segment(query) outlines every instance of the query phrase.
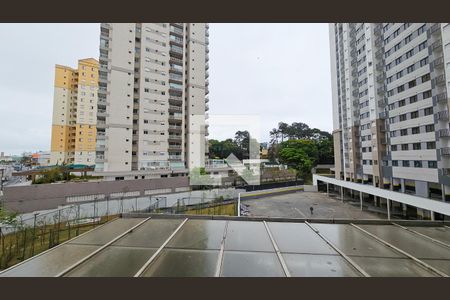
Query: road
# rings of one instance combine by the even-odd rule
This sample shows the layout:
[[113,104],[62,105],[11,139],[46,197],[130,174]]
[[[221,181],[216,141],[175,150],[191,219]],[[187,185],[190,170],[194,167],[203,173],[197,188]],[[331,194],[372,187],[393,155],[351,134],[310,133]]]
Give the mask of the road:
[[[380,217],[373,213],[365,211],[361,211],[359,208],[335,199],[329,198],[326,194],[317,192],[298,192],[249,200],[243,200],[241,204],[248,205],[249,216],[280,217],[295,218],[331,218],[362,219],[379,219]],[[309,211],[312,206],[313,212]]]

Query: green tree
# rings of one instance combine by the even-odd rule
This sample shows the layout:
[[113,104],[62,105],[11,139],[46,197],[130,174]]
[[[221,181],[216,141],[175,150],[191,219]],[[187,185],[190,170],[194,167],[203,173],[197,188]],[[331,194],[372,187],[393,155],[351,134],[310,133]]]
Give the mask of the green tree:
[[310,180],[311,176],[311,169],[316,163],[318,159],[318,151],[316,143],[314,141],[306,140],[289,140],[280,144],[280,149],[278,153],[280,162],[289,166],[297,170],[299,176],[306,180]]

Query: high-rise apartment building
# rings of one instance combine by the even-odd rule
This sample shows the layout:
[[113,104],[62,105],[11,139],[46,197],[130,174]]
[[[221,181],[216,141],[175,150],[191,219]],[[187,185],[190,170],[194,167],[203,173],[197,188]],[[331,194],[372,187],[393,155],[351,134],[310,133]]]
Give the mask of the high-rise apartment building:
[[96,130],[97,116],[98,82],[99,63],[96,59],[90,58],[78,60],[78,67],[74,69],[68,66],[56,65],[55,70],[54,93],[50,165],[60,164],[76,164],[95,165]]
[[96,172],[127,172],[160,169],[192,168],[204,166],[205,161],[207,126],[205,122],[208,109],[208,63],[209,25],[204,23],[101,23],[100,50],[99,95],[97,121],[97,141]]
[[448,88],[450,83],[450,25],[446,23],[330,23],[331,64],[332,74],[333,114],[336,179],[368,183],[375,186],[418,195],[424,197],[448,200],[450,193],[450,145]]

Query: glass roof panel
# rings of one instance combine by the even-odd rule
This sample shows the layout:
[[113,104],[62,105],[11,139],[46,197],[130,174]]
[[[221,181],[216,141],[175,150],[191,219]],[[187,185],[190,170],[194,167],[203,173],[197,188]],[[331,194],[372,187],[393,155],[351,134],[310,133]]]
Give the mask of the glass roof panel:
[[255,251],[260,251],[275,252],[273,246],[263,222],[245,221],[234,221],[229,223],[227,230],[227,233],[225,241],[225,249],[228,250]]
[[153,248],[159,248],[183,221],[183,219],[150,219],[145,223],[137,228],[133,231],[114,243],[113,245],[122,246],[140,247]]
[[450,244],[450,228],[444,227],[407,227],[418,232],[426,235],[434,239],[441,241],[445,243]]
[[167,245],[167,247],[193,249],[220,249],[226,223],[226,221],[214,220],[203,220],[191,219],[186,222],[180,230]]
[[347,255],[369,256],[382,257],[403,257],[403,255],[384,245],[350,225],[338,224],[319,224],[313,223],[312,226],[319,230],[321,234],[322,234],[338,248]]
[[281,265],[275,253],[253,252],[245,252],[225,251],[221,275],[223,277],[284,277],[285,275]]
[[267,222],[268,225],[273,237],[281,252],[303,253],[320,254],[337,254],[328,244],[304,223],[291,223],[271,222]]
[[109,246],[64,276],[71,277],[133,277],[137,272],[156,251],[156,249],[142,248],[125,247]]
[[450,260],[421,260],[433,267],[446,274],[450,276]]
[[139,223],[145,219],[141,218],[122,218],[113,221],[91,231],[84,235],[69,242],[71,244],[84,244],[99,245],[103,245],[109,242],[118,236]]
[[56,275],[72,265],[84,257],[95,251],[100,246],[90,245],[78,245],[64,244],[32,259],[0,275],[2,276],[21,277],[51,277]]
[[288,269],[292,277],[357,277],[361,274],[356,270],[340,256],[336,255],[322,255],[300,254],[294,254],[290,253],[288,254],[282,254]]
[[450,259],[450,249],[444,247],[432,242],[429,240],[401,228],[391,225],[361,225],[360,227],[368,231],[387,242],[409,253],[417,258],[440,259]]
[[192,250],[170,249],[164,249],[159,256],[142,275],[144,277],[214,277],[218,259],[219,251],[207,250]]
[[431,277],[435,276],[434,274],[419,265],[410,259],[406,258],[391,258],[369,257],[352,257],[351,259],[356,263],[370,275],[374,277]]

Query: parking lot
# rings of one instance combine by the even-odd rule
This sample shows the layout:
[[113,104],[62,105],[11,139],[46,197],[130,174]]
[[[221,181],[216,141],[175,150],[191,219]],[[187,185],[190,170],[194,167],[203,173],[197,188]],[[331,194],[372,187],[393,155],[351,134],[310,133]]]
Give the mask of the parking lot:
[[[327,218],[364,219],[381,219],[377,214],[365,211],[361,211],[360,208],[347,203],[343,203],[339,199],[333,198],[329,198],[326,193],[314,192],[299,192],[284,194],[248,200],[243,200],[242,203],[247,206],[250,216],[278,217],[295,218]],[[309,211],[312,206],[313,212]]]

